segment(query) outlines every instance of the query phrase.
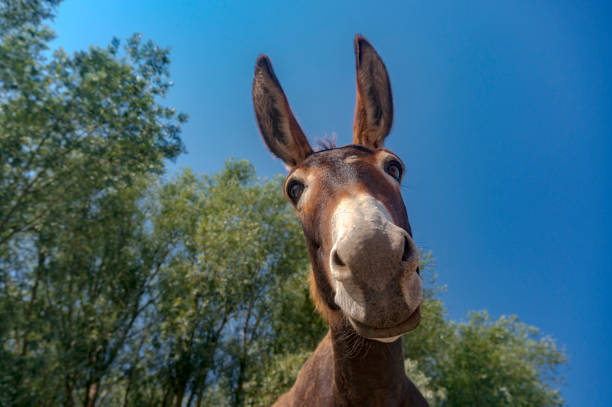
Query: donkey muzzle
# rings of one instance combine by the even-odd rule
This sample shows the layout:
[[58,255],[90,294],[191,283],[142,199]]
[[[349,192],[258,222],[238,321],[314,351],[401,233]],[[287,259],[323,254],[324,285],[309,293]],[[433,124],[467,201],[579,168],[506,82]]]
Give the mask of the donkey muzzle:
[[365,337],[376,339],[395,337],[414,329],[420,320],[420,307],[422,300],[422,280],[417,272],[419,263],[419,252],[413,240],[405,230],[394,223],[390,214],[381,202],[366,193],[345,198],[339,203],[332,216],[332,233],[333,245],[330,255],[330,264],[331,278],[335,288],[335,302],[344,311],[357,333]]

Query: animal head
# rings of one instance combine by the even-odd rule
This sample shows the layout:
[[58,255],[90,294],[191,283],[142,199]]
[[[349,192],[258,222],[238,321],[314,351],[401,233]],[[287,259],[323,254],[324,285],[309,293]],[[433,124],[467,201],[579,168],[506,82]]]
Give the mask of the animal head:
[[312,266],[311,291],[317,307],[331,323],[347,319],[358,334],[367,338],[388,342],[415,328],[419,324],[422,298],[422,282],[419,271],[419,252],[414,242],[401,192],[401,183],[405,170],[401,159],[383,146],[390,131],[393,120],[393,103],[390,83],[385,65],[371,44],[359,34],[355,39],[357,90],[353,142],[347,146],[314,152],[294,116],[268,57],[263,55],[257,59],[253,87],[253,99],[257,122],[265,144],[273,154],[283,160],[289,170],[284,186],[286,197],[294,207],[302,225]]

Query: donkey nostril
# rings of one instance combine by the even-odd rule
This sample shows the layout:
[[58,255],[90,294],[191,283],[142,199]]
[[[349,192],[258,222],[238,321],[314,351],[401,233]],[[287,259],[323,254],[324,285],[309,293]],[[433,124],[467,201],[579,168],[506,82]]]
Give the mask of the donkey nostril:
[[346,265],[345,264],[341,259],[339,256],[337,251],[335,251],[332,258],[335,265],[342,267]]
[[411,255],[410,248],[411,247],[406,237],[404,237],[404,248],[403,252],[402,259],[403,262],[408,261]]

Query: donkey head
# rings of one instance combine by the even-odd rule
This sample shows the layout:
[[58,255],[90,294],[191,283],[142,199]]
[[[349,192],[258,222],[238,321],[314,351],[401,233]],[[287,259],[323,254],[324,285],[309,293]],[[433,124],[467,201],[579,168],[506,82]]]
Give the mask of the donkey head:
[[364,37],[356,36],[355,43],[357,82],[357,101],[355,113],[353,144],[314,152],[290,109],[288,102],[267,56],[263,55],[257,59],[253,88],[253,98],[257,122],[265,143],[272,153],[283,160],[290,171],[284,184],[286,197],[293,204],[301,221],[312,266],[311,291],[318,308],[332,324],[348,320],[356,332],[363,337],[388,342],[415,328],[419,324],[422,295],[422,282],[419,271],[419,254],[413,239],[400,188],[405,166],[399,157],[382,146],[391,128],[393,117],[393,102],[388,74],[383,62],[371,44]]

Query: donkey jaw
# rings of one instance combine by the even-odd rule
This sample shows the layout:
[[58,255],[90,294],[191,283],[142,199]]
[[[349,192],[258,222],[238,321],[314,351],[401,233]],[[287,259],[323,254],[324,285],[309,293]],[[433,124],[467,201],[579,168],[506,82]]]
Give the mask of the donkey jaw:
[[404,229],[395,225],[389,212],[381,202],[366,193],[343,198],[334,211],[331,221],[333,246],[330,255],[330,275],[335,291],[334,301],[340,308],[358,334],[367,338],[393,342],[399,336],[415,328],[420,321],[420,307],[422,300],[422,281],[417,271],[419,262],[419,253],[412,239]]
[[380,342],[389,343],[393,342],[403,335],[415,329],[419,325],[421,314],[421,307],[419,306],[405,321],[393,327],[387,328],[377,328],[366,325],[349,317],[348,319],[352,326],[359,335],[369,339],[375,340]]
[[[407,306],[406,301],[398,298],[396,292],[391,294],[391,302],[391,306],[384,310],[378,310],[376,306],[368,304],[367,298],[353,298],[346,289],[346,282],[336,281],[336,294],[334,299],[353,328],[360,336],[382,342],[393,342],[403,335],[415,329],[420,322],[421,314],[422,288],[418,281],[413,284],[414,295],[410,304],[417,304],[415,308]],[[421,282],[417,274],[413,274]],[[372,314],[377,314],[373,319]]]

